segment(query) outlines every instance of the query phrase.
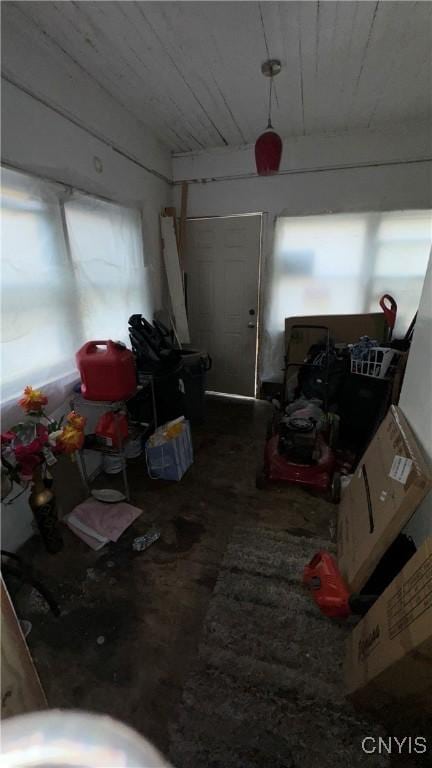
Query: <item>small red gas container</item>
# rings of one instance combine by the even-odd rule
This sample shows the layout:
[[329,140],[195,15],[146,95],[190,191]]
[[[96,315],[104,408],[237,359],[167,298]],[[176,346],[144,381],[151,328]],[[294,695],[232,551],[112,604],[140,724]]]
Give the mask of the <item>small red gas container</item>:
[[82,394],[85,399],[97,401],[112,401],[123,400],[133,395],[136,390],[136,376],[134,356],[130,350],[118,343],[108,340],[87,342],[76,354],[76,360],[82,381],[81,390]]
[[346,618],[350,615],[351,611],[349,600],[350,594],[343,580],[338,568],[335,560],[331,554],[321,549],[312,559],[308,565],[304,567],[303,582],[310,589],[314,600],[320,609],[322,613],[331,618]]
[[106,446],[115,448],[119,448],[128,436],[128,423],[127,416],[123,413],[119,412],[115,413],[110,411],[101,416],[95,428],[95,434],[102,439]]

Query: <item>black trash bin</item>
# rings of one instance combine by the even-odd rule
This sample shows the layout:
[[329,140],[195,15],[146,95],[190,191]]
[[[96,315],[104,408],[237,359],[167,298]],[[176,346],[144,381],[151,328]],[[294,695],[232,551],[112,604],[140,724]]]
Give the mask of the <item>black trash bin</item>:
[[154,385],[158,424],[159,425],[171,420],[175,419],[184,414],[185,410],[185,395],[182,390],[183,370],[182,363],[176,369],[154,375]]
[[[179,354],[177,360],[171,365],[158,365],[151,368],[142,365],[137,374],[138,384],[147,385],[128,402],[128,409],[131,416],[134,420],[151,422],[156,421],[156,426],[177,418],[185,414],[185,399],[184,370],[182,361]],[[154,403],[152,396],[154,392]]]
[[184,386],[184,402],[185,416],[193,424],[200,424],[204,422],[205,418],[205,405],[206,375],[211,367],[211,358],[206,352],[186,347],[181,350],[182,364],[183,368],[182,375]]

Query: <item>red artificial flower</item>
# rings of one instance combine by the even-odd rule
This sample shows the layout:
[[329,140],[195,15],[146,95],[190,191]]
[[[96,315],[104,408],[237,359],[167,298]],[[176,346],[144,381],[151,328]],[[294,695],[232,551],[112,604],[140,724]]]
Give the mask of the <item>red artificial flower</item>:
[[36,454],[29,454],[21,459],[19,463],[19,468],[20,474],[23,479],[31,478],[34,470],[37,466],[41,464],[43,459],[40,455]]
[[1,436],[1,445],[5,445],[10,443],[15,439],[16,435],[14,432],[8,431],[9,432],[2,433]]
[[48,442],[48,432],[47,428],[40,424],[36,424],[36,436],[29,444],[20,444],[15,446],[14,451],[18,463],[30,455],[40,453]]

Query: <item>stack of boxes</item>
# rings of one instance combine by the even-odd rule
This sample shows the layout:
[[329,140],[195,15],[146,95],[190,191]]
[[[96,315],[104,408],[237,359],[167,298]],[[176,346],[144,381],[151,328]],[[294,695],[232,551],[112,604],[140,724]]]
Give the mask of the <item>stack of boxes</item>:
[[[384,591],[353,631],[347,643],[345,666],[346,682],[350,696],[360,703],[380,703],[396,698],[432,710],[432,537],[428,537]],[[359,592],[364,588],[386,551],[403,529],[432,486],[431,472],[413,433],[401,410],[393,405],[370,444],[342,498],[339,512],[338,533],[338,565],[350,592]]]

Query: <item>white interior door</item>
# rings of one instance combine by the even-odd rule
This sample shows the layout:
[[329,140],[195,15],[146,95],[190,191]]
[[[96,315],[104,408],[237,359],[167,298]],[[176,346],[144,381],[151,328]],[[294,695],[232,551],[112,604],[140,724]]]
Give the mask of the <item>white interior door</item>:
[[245,216],[188,220],[187,225],[186,258],[189,327],[192,344],[198,348],[206,350],[212,358],[213,366],[208,376],[207,389],[215,391],[254,397],[257,341],[261,215]]

